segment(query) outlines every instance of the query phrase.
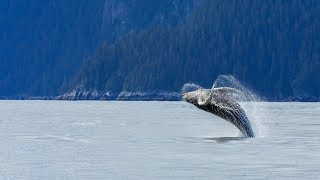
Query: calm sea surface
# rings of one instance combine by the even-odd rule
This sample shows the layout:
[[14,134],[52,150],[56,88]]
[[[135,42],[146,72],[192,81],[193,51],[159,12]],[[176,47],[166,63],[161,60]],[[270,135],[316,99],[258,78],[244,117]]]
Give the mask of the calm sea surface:
[[193,106],[184,102],[127,102],[85,101],[70,102],[58,101],[0,101],[0,179],[105,179],[116,180],[120,179],[147,180],[168,179],[172,180],[203,179],[320,179],[320,103],[244,103],[243,105],[254,127],[257,137],[249,139],[242,138],[237,129],[220,118],[200,110]]

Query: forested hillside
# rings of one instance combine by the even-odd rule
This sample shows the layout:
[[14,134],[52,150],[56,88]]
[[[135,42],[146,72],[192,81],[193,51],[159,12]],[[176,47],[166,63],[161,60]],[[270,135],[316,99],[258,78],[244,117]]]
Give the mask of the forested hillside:
[[0,46],[1,50],[0,61],[0,97],[25,96],[55,96],[62,92],[74,75],[78,70],[84,59],[94,54],[97,48],[105,44],[113,44],[116,40],[120,39],[128,34],[132,34],[136,31],[149,28],[157,24],[168,25],[174,26],[188,17],[201,2],[203,0],[154,0],[150,1],[142,0],[65,0],[67,1],[57,0],[23,1],[2,0],[0,3]]
[[289,97],[306,98],[320,97],[320,48],[320,0],[264,0],[207,0],[187,22],[181,25],[174,27],[161,24],[150,29],[131,34],[111,45],[105,45],[83,65],[80,72],[74,81],[72,88],[80,87],[85,90],[92,90],[118,92],[125,91],[179,91],[182,85],[187,82],[194,82],[206,87],[210,87],[217,76],[221,74],[231,74],[263,95],[273,99],[284,99]]

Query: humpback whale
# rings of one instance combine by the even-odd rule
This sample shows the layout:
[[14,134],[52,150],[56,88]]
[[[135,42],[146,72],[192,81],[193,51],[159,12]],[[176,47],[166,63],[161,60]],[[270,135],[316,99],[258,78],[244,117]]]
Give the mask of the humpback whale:
[[183,94],[183,100],[194,105],[200,109],[211,113],[219,117],[224,119],[232,124],[238,128],[242,132],[245,137],[254,137],[254,133],[251,126],[250,122],[245,112],[241,107],[239,103],[236,101],[236,97],[242,97],[242,92],[236,89],[225,87],[220,88],[208,89],[201,89]]

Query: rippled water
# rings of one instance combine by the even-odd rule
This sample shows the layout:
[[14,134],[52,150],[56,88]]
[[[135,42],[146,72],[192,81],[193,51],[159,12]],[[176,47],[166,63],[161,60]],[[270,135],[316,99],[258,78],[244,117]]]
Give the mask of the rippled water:
[[237,129],[223,120],[183,102],[105,102],[83,101],[72,102],[54,101],[0,101],[0,179],[138,179],[235,179],[320,179],[320,103],[247,103],[243,104],[253,122],[256,133],[258,137],[250,139],[241,138]]

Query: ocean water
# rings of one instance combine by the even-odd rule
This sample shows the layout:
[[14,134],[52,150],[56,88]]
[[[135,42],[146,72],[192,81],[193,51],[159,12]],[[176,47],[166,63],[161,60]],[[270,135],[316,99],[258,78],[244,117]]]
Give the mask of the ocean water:
[[320,179],[320,103],[242,103],[249,117],[253,124],[257,137],[248,139],[242,138],[237,129],[225,121],[211,114],[204,112],[185,102],[127,102],[81,101],[71,102],[57,101],[0,101],[0,179],[107,179],[114,180],[131,179],[136,180],[147,179],[151,180],[164,179],[176,180],[197,179]]

